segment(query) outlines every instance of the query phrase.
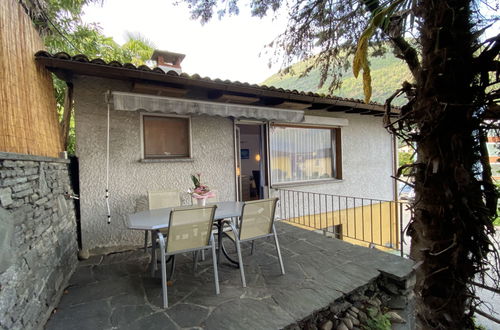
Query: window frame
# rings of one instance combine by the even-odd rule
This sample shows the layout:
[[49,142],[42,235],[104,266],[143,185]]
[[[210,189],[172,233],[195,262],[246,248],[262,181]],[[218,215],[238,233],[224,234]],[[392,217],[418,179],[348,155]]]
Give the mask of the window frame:
[[[271,187],[289,186],[298,185],[318,184],[326,182],[343,180],[342,171],[342,152],[341,131],[341,127],[337,126],[312,125],[280,123],[271,123],[270,128],[271,133],[269,137],[269,163],[271,175]],[[331,158],[332,174],[332,178],[320,178],[314,179],[283,182],[275,182],[272,173],[273,160],[271,147],[272,135],[272,127],[282,127],[310,129],[324,129],[330,130],[331,134],[332,160]]]
[[[140,112],[140,137],[141,155],[141,159],[145,161],[166,161],[173,160],[171,161],[180,160],[190,160],[193,158],[192,149],[192,129],[191,116],[180,115],[170,114],[160,114],[156,113]],[[175,118],[184,118],[188,120],[188,156],[168,156],[166,155],[162,157],[145,157],[145,140],[144,117],[152,117]]]

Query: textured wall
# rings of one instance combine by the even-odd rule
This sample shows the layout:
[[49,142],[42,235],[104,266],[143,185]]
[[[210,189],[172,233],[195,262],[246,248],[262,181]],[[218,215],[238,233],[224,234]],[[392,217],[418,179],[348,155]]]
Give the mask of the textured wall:
[[348,119],[349,125],[341,128],[342,142],[342,165],[343,179],[338,181],[332,181],[326,184],[313,185],[289,186],[282,188],[313,192],[378,199],[393,200],[393,180],[391,176],[393,172],[392,143],[392,138],[383,125],[381,117],[367,116],[356,114],[317,112],[316,113],[321,115]]
[[33,329],[42,328],[59,299],[62,292],[77,263],[77,247],[76,226],[73,202],[64,198],[64,192],[71,191],[70,186],[67,162],[61,160],[5,153],[1,152],[0,157],[0,329]]
[[128,246],[142,244],[144,236],[143,232],[131,231],[126,228],[127,215],[134,212],[135,200],[146,195],[148,190],[176,190],[185,192],[191,185],[190,174],[202,172],[202,181],[217,191],[219,200],[230,200],[235,198],[234,177],[234,150],[232,121],[227,118],[200,116],[192,116],[192,151],[194,162],[175,162],[141,163],[140,112],[111,111],[110,156],[110,200],[112,216],[111,226],[106,223],[105,189],[106,105],[104,101],[104,93],[109,89],[115,91],[130,91],[130,85],[124,82],[88,77],[77,77],[74,82],[75,90],[76,124],[76,151],[79,158],[80,175],[81,219],[83,249],[89,249],[93,254],[108,250],[116,250]]
[[[141,163],[140,112],[111,111],[110,174],[110,199],[112,214],[112,225],[106,224],[105,184],[106,105],[103,94],[108,90],[129,92],[131,88],[130,83],[99,78],[77,77],[75,83],[77,152],[80,162],[82,229],[83,248],[96,253],[108,250],[114,250],[143,243],[143,232],[132,232],[126,228],[127,215],[134,212],[136,200],[151,190],[173,189],[185,192],[191,185],[189,177],[190,173],[203,172],[203,181],[218,191],[220,200],[234,200],[234,156],[232,120],[225,118],[201,116],[192,116],[193,162]],[[343,180],[323,184],[289,187],[297,190],[390,200],[394,197],[391,175],[393,170],[392,157],[392,139],[384,128],[381,118],[354,114],[328,113],[324,112],[320,115],[349,119],[349,125],[342,128],[342,146]]]

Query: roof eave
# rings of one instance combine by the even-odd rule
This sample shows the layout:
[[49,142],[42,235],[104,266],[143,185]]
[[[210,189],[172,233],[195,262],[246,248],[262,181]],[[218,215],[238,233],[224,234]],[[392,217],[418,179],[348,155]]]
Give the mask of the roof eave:
[[363,109],[381,112],[384,112],[384,106],[375,104],[369,104],[340,99],[291,93],[274,89],[267,89],[239,83],[238,84],[222,81],[206,80],[202,78],[198,79],[182,76],[124,68],[105,65],[54,58],[37,56],[36,61],[44,66],[49,70],[56,73],[63,71],[65,74],[63,79],[69,79],[67,73],[82,75],[125,80],[137,79],[149,81],[182,85],[186,87],[198,87],[212,89],[217,89],[223,91],[249,94],[261,97],[279,98],[285,100],[312,103],[319,103],[345,107],[355,109]]

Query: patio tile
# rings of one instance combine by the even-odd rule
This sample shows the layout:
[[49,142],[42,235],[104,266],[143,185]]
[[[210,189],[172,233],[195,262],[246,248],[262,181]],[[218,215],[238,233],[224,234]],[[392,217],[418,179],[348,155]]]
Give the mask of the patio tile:
[[318,287],[318,289],[303,287],[302,288],[298,287],[293,290],[281,290],[273,295],[273,298],[280,307],[281,305],[283,309],[298,319],[302,319],[310,315],[312,311],[320,310],[326,306],[331,302],[341,297],[343,295],[339,292],[331,291],[327,294]]
[[120,306],[114,309],[111,314],[110,319],[112,326],[120,329],[124,326],[134,322],[135,321],[146,317],[155,313],[155,312],[150,306],[144,305],[137,305],[135,306]]
[[197,326],[203,322],[209,314],[210,310],[204,307],[192,304],[187,304],[183,303],[181,304],[177,304],[171,308],[166,312],[178,325],[184,328]]
[[209,329],[257,329],[261,330],[270,329],[280,329],[287,325],[290,316],[277,305],[273,299],[264,299],[260,300],[248,299],[238,299],[229,301],[221,305],[211,313],[204,324],[204,328]]
[[[250,243],[242,246],[244,266],[248,287],[242,288],[239,269],[228,264],[223,257],[218,267],[220,280],[220,295],[215,295],[211,254],[207,252],[207,260],[199,262],[198,269],[194,273],[192,254],[177,257],[173,285],[168,287],[169,309],[163,309],[161,282],[159,271],[152,278],[148,268],[149,255],[140,250],[93,258],[92,262],[82,262],[73,276],[57,310],[46,325],[46,330],[61,329],[223,329],[280,329],[310,315],[317,310],[324,308],[337,299],[371,282],[383,273],[393,277],[405,277],[411,272],[412,262],[390,254],[357,246],[283,223],[277,223],[286,274],[282,276],[273,242],[264,239],[256,242],[255,254],[250,255]],[[227,248],[235,257],[233,244],[227,244]]]
[[96,282],[92,271],[93,265],[82,266],[80,265],[75,272],[71,278],[68,284],[71,286],[80,286]]
[[120,330],[127,330],[150,329],[175,330],[181,329],[163,312],[158,312],[148,316],[138,319],[133,322],[124,325],[120,327]]
[[[126,306],[130,306],[143,305],[147,304],[145,293],[144,291],[140,292],[139,290],[136,290],[136,292],[121,294],[117,296],[112,297],[110,302],[112,307]],[[142,283],[138,281],[137,284],[141,286]]]
[[74,329],[107,329],[112,327],[109,317],[111,313],[111,309],[107,300],[99,300],[97,301],[93,301],[77,305],[59,308],[51,317],[46,326],[47,329],[61,330]]
[[63,295],[61,302],[62,306],[69,306],[106,298],[132,292],[131,291],[136,289],[134,282],[131,278],[124,277],[126,278],[121,278],[106,280],[82,286],[71,287],[67,288],[68,294]]

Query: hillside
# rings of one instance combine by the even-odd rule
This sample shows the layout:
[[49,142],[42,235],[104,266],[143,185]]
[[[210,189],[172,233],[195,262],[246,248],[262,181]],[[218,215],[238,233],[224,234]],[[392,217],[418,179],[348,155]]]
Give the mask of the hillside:
[[[402,82],[406,80],[411,81],[411,75],[406,65],[400,60],[389,53],[383,56],[370,59],[371,66],[373,95],[371,100],[383,104],[388,97],[396,90],[400,87]],[[300,73],[303,72],[306,66],[306,62],[295,63],[292,67],[294,75],[289,74],[283,75],[279,73],[272,75],[261,84],[287,89],[318,93],[329,94],[328,87],[330,80],[327,81],[322,88],[318,88],[320,73],[318,69],[313,69],[307,77],[299,78]],[[332,93],[333,95],[347,98],[364,99],[361,76],[357,79],[353,76],[351,67],[343,75],[343,80],[342,87]],[[405,98],[400,98],[392,103],[395,105],[400,105],[405,104]]]

